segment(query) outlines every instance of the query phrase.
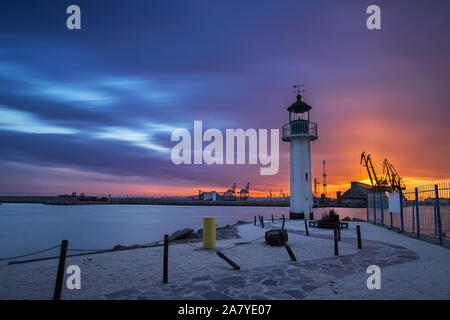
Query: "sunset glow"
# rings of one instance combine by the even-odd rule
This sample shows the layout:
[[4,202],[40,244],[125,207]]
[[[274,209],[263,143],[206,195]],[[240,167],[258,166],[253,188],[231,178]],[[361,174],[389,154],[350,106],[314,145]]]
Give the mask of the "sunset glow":
[[425,2],[408,11],[400,1],[384,3],[383,30],[369,33],[361,17],[365,4],[325,1],[320,4],[289,0],[266,11],[271,1],[263,1],[258,5],[239,3],[238,8],[206,1],[168,6],[162,2],[140,2],[125,12],[106,1],[79,1],[89,14],[84,28],[73,34],[59,26],[58,12],[65,10],[65,4],[42,1],[28,5],[46,11],[47,19],[29,16],[30,29],[22,24],[20,5],[10,1],[0,15],[0,159],[0,193],[4,195],[55,195],[74,192],[102,195],[131,196],[180,196],[197,195],[199,190],[226,191],[235,181],[240,189],[250,182],[251,196],[266,196],[289,192],[289,145],[280,139],[280,170],[275,176],[260,176],[259,165],[174,165],[170,159],[170,150],[176,144],[170,140],[171,132],[178,127],[192,131],[194,121],[201,120],[205,128],[280,129],[288,120],[287,107],[296,100],[291,86],[298,81],[305,84],[304,99],[312,106],[311,121],[317,122],[319,139],[312,143],[312,178],[318,178],[322,192],[322,161],[327,161],[328,197],[335,197],[337,191],[345,191],[353,180],[368,183],[367,171],[360,164],[360,152],[371,154],[377,173],[382,174],[382,162],[386,157],[394,165],[408,187],[450,179],[449,91],[447,85],[450,72],[450,45],[441,30],[450,26],[446,10],[429,11]]

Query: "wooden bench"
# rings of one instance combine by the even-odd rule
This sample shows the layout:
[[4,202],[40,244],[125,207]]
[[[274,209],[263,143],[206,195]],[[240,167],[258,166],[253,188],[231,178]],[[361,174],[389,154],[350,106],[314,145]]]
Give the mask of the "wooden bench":
[[343,229],[345,227],[347,230],[348,228],[348,222],[339,221],[340,228]]
[[[318,221],[316,220],[309,220],[308,223],[309,227],[313,227],[317,228],[318,226]],[[339,221],[339,228],[341,229],[345,228],[348,229],[348,222]]]
[[317,221],[315,220],[309,220],[308,223],[309,227],[317,227]]

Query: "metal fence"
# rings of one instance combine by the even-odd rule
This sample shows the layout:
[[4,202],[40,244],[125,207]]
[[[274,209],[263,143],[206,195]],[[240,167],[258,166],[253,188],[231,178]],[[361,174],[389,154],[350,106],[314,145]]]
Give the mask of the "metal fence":
[[393,228],[397,228],[403,231],[416,234],[419,239],[424,235],[428,237],[434,237],[442,244],[442,238],[450,238],[450,182],[442,182],[437,184],[422,186],[409,190],[400,193],[400,213],[390,212],[388,203],[389,199],[389,194],[385,192],[369,192],[367,199],[367,221]]

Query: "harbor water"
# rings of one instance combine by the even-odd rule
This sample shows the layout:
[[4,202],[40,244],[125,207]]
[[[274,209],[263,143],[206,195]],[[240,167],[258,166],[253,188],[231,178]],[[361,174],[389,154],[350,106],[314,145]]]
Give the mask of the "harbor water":
[[[202,228],[203,217],[215,217],[219,227],[235,223],[239,220],[252,222],[255,215],[263,215],[265,219],[270,219],[272,214],[278,219],[284,214],[287,218],[289,214],[289,207],[268,207],[174,206],[152,205],[90,205],[56,206],[40,204],[12,204],[4,203],[0,208],[0,258],[17,256],[51,247],[60,243],[64,239],[69,240],[69,248],[80,249],[110,249],[118,244],[124,245],[143,244],[163,239],[164,234],[170,234],[177,230],[185,228],[191,228],[195,230]],[[335,208],[341,219],[345,217],[366,219],[366,209],[352,208]],[[58,255],[58,249],[35,256],[24,258],[29,259],[39,257]],[[327,212],[328,208],[315,208],[313,217],[320,218],[323,213]]]

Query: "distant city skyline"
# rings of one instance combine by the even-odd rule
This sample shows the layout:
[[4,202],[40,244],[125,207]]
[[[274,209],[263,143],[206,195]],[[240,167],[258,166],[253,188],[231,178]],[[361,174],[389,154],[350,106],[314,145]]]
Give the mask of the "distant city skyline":
[[170,3],[165,1],[135,1],[130,5],[117,1],[75,1],[82,9],[82,30],[67,30],[66,25],[66,8],[72,2],[44,0],[1,3],[0,15],[0,195],[53,195],[71,193],[153,196],[198,194],[198,189],[226,191],[235,181],[240,189],[250,182],[250,195],[289,192],[289,144],[280,140],[280,163],[278,175],[260,176],[260,165],[174,165],[170,158],[170,150],[176,143],[169,140],[172,129],[183,128],[193,131],[193,121],[201,120],[205,128],[280,129],[288,120],[287,107],[295,101],[292,84],[304,83],[303,99],[312,106],[311,120],[318,124],[318,140],[312,143],[312,178],[318,178],[322,185],[322,160],[327,162],[328,196],[334,196],[350,187],[350,181],[368,182],[367,172],[360,164],[360,153],[371,153],[377,172],[382,173],[382,162],[386,157],[395,166],[408,186],[428,184],[450,178],[449,91],[448,86],[450,67],[449,19],[450,1],[434,1],[432,10],[427,1],[388,1],[379,3],[382,14],[382,30],[366,29],[367,4],[360,1],[203,1]]

